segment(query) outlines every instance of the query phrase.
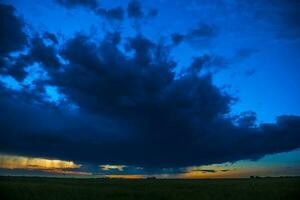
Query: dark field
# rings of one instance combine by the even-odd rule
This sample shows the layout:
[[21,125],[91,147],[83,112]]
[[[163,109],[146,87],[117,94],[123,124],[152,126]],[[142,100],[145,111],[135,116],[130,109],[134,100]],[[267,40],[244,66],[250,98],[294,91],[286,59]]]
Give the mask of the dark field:
[[275,200],[280,199],[284,200],[291,199],[300,200],[300,178],[273,178],[251,179],[234,179],[212,180],[132,180],[110,179],[85,179],[51,178],[5,177],[0,177],[0,200],[7,200],[66,200],[72,199],[76,200],[95,199],[120,200],[129,200],[133,199],[144,200],[157,200],[170,199],[195,200],[199,199],[203,200],[208,199],[254,199]]

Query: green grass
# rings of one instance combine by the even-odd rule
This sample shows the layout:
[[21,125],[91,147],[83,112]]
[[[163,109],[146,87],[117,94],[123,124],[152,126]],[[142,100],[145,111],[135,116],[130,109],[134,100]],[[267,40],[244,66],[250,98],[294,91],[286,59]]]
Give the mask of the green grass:
[[110,179],[88,179],[54,178],[13,177],[0,177],[0,200],[79,200],[105,199],[103,200],[165,200],[169,199],[180,200],[204,200],[208,199],[219,200],[226,199],[230,200],[239,199],[252,199],[257,200],[261,199],[268,200],[277,200],[300,199],[300,178],[273,178],[251,179],[234,179],[212,180],[132,180]]

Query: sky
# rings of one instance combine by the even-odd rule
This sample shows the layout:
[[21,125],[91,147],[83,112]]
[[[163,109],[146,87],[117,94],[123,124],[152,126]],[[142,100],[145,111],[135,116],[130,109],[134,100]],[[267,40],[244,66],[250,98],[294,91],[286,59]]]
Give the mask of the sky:
[[239,0],[155,0],[151,1],[123,0],[0,0],[0,175],[69,176],[78,177],[142,178],[152,176],[160,178],[234,178],[254,176],[300,176],[300,78],[300,3],[295,0],[257,0],[253,1]]

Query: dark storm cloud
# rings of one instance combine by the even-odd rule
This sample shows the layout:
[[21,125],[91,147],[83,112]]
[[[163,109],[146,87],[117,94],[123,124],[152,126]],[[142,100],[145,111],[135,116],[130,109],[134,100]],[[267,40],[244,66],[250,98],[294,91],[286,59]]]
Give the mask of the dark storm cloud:
[[99,5],[97,0],[56,0],[57,3],[66,7],[67,8],[75,8],[80,6],[83,7],[91,9],[96,14],[102,16],[106,19],[110,21],[113,20],[122,21],[124,18],[124,9],[120,6],[113,8],[107,9],[103,8],[99,8]]
[[97,0],[54,0],[58,3],[68,8],[72,8],[80,6],[89,8],[94,9],[96,9],[98,5]]
[[[194,62],[196,70],[188,70],[180,77],[176,79],[173,70],[176,63],[169,58],[167,49],[142,35],[138,35],[127,39],[122,38],[120,33],[108,33],[100,43],[93,42],[87,35],[79,34],[61,46],[60,55],[70,63],[64,65],[64,71],[55,71],[51,64],[44,64],[45,69],[49,72],[51,83],[58,86],[60,92],[66,95],[69,102],[79,106],[79,110],[72,114],[62,108],[54,111],[48,107],[41,107],[42,101],[37,104],[30,104],[31,101],[24,101],[24,95],[20,91],[18,96],[2,94],[0,104],[1,109],[5,115],[1,115],[1,152],[13,153],[36,156],[43,156],[97,164],[122,164],[149,168],[170,167],[178,167],[235,161],[243,159],[257,159],[267,154],[288,151],[299,147],[300,118],[295,116],[280,116],[276,124],[263,124],[256,126],[255,121],[255,113],[248,112],[241,115],[237,118],[229,118],[227,114],[234,99],[213,85],[210,73],[200,76],[198,74],[210,60],[205,56]],[[117,47],[124,42],[128,53],[133,52],[132,56],[128,56]],[[34,56],[38,62],[44,56]],[[26,98],[40,98],[36,96],[26,95]],[[44,46],[37,41],[36,46]]]
[[55,34],[49,32],[45,32],[43,36],[44,36],[45,39],[49,39],[51,41],[55,44],[58,44],[59,42]]
[[0,56],[2,56],[6,55],[11,52],[14,51],[20,50],[25,47],[26,43],[26,35],[23,29],[24,29],[24,23],[20,18],[15,15],[15,10],[13,6],[7,5],[0,3],[0,25],[1,29],[0,38]]
[[54,69],[58,69],[61,65],[57,55],[57,50],[55,46],[56,45],[58,44],[57,38],[54,34],[50,34],[46,32],[44,35],[44,38],[49,38],[52,42],[53,40],[54,45],[50,44],[46,45],[43,39],[43,38],[38,35],[36,35],[29,39],[28,46],[29,50],[25,53],[21,53],[17,56],[13,58],[9,58],[14,61],[13,62],[7,65],[5,70],[6,74],[8,74],[12,76],[16,79],[21,81],[22,80],[27,76],[26,67],[33,65],[35,63],[37,63],[46,67],[50,69],[50,68]]
[[[99,8],[99,3],[98,5],[97,0],[56,0],[57,3],[66,7],[67,8],[72,8],[77,7],[79,6],[88,8],[95,12],[97,14],[104,17],[105,18],[110,21],[120,21],[124,20],[125,16],[125,10],[120,6],[116,6],[118,7],[108,9],[104,8]],[[158,12],[156,9],[152,9],[144,11],[140,2],[141,1],[133,0],[128,3],[128,4],[126,9],[128,18],[138,19],[139,20],[151,18],[157,16]]]
[[244,127],[249,128],[249,127],[253,127],[257,124],[255,124],[257,119],[256,117],[256,113],[255,113],[251,111],[248,111],[241,113],[236,120],[236,122],[240,127]]
[[37,36],[36,36],[31,39],[31,47],[29,53],[25,56],[24,56],[27,61],[30,62],[38,62],[48,67],[54,68],[58,68],[60,65],[60,63],[58,59],[56,50],[54,46],[50,45],[46,45],[41,37]]
[[22,19],[21,19],[15,15],[15,9],[13,6],[0,3],[0,26],[1,30],[0,37],[0,74],[6,73],[6,67],[10,66],[11,61],[11,57],[9,54],[13,52],[23,50],[25,47],[27,43],[27,36],[25,32],[24,31],[25,25]]
[[97,10],[97,13],[102,16],[109,20],[115,20],[122,21],[124,18],[124,14],[125,16],[123,8],[119,6],[119,7],[114,8],[110,9],[105,9],[101,8]]
[[175,33],[171,35],[172,42],[176,45],[179,44],[184,40],[185,36],[181,34],[177,33]]
[[194,73],[197,74],[205,70],[214,73],[212,72],[216,72],[227,67],[229,63],[229,60],[221,56],[215,55],[209,55],[205,54],[202,56],[194,57],[192,62],[190,66],[184,71],[186,71],[190,73]]
[[[61,159],[96,164],[119,164],[152,168],[169,167],[171,168],[237,161],[243,159],[257,159],[268,154],[289,151],[300,147],[300,116],[278,116],[277,122],[272,124],[257,124],[255,112],[247,112],[235,117],[229,117],[230,109],[235,99],[214,85],[211,72],[200,74],[205,70],[227,64],[221,56],[205,55],[196,57],[188,68],[179,77],[174,71],[177,63],[170,58],[169,53],[170,47],[149,39],[141,33],[124,39],[121,32],[107,32],[103,39],[94,40],[90,35],[78,34],[66,40],[58,49],[55,35],[45,33],[42,37],[38,35],[30,35],[27,53],[23,53],[16,57],[13,64],[9,65],[10,69],[21,69],[30,64],[37,63],[48,72],[49,80],[36,81],[34,89],[25,88],[19,91],[12,91],[0,85],[0,136],[0,152]],[[51,105],[45,101],[45,89],[47,85],[57,86],[59,92],[67,97],[63,104]],[[210,25],[201,25],[183,36],[194,38],[214,38],[217,32]],[[52,44],[46,44],[43,37],[52,40]],[[65,60],[64,64],[59,62],[58,56]],[[71,105],[76,105],[78,109],[70,110]]]
[[[59,63],[54,46],[49,45],[45,45],[43,39],[39,36],[31,38],[24,32],[25,26],[24,22],[20,18],[15,15],[15,9],[13,6],[9,5],[0,4],[0,10],[1,8],[0,16],[1,14],[0,23],[1,28],[0,45],[0,54],[1,68],[0,73],[2,74],[11,75],[18,80],[21,80],[25,78],[27,74],[25,70],[26,67],[36,62],[40,63],[49,67],[59,67]],[[58,44],[58,40],[54,34],[47,32],[44,35],[44,37],[51,40],[54,44]],[[26,46],[30,50],[26,53],[21,53],[17,56],[10,56],[9,53],[13,52],[17,52],[25,49]]]
[[195,29],[191,30],[191,32],[186,36],[191,39],[204,38],[211,38],[216,36],[218,32],[217,31],[216,27],[212,25],[206,24],[198,24],[198,25]]
[[178,33],[173,33],[171,36],[172,42],[173,40],[174,45],[180,44],[181,42],[186,41],[190,43],[191,45],[196,46],[200,46],[200,47],[208,45],[212,40],[213,39],[218,36],[219,32],[218,28],[214,25],[203,23],[199,23],[195,28],[191,29],[188,33],[184,34]]
[[132,0],[128,3],[127,10],[127,14],[129,18],[138,19],[145,19],[154,17],[158,15],[158,10],[156,9],[152,9],[145,11],[144,11],[140,2],[141,1],[136,0]]
[[131,1],[130,1],[127,8],[128,16],[128,17],[133,18],[140,18],[144,17],[144,13],[143,13],[141,5],[139,1],[137,0],[133,0]]

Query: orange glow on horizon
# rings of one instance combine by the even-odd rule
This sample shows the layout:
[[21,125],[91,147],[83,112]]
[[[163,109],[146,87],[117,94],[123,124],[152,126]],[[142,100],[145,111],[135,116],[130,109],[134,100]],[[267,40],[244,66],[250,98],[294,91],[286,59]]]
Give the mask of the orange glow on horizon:
[[12,170],[16,169],[33,170],[39,170],[45,172],[57,174],[76,175],[92,175],[92,173],[86,172],[77,171],[73,171],[70,169],[78,169],[82,166],[79,164],[77,164],[72,161],[56,160],[41,158],[37,158],[21,156],[11,155],[0,154],[0,168],[4,169],[8,169]]
[[142,179],[147,178],[143,175],[136,174],[134,175],[105,175],[106,178],[110,178],[123,179]]
[[71,161],[55,160],[40,158],[36,158],[21,156],[16,156],[6,155],[0,154],[0,168],[9,169],[72,169],[79,168],[82,166],[80,165],[75,163]]
[[56,174],[72,175],[88,176],[92,175],[93,174],[89,172],[75,171],[60,169],[50,169],[48,170],[43,170],[43,171]]

